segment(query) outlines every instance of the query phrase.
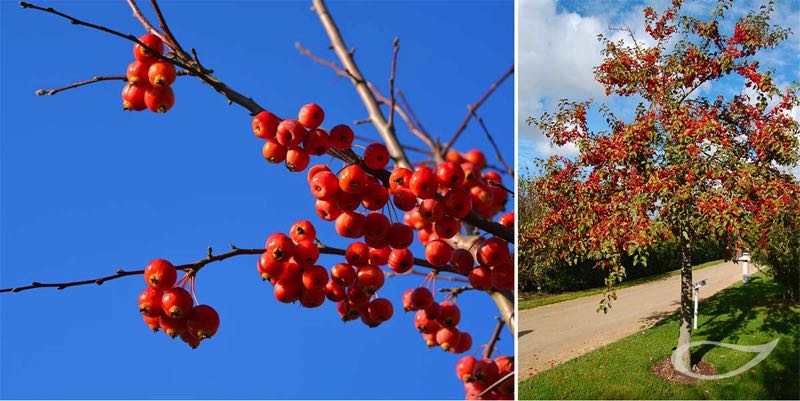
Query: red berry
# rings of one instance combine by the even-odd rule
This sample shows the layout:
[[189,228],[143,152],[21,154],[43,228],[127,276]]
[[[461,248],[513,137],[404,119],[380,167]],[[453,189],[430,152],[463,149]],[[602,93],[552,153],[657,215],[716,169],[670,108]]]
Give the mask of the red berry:
[[324,130],[320,129],[313,129],[307,133],[302,146],[307,150],[309,154],[319,156],[327,153],[330,147],[330,138]]
[[165,291],[162,296],[161,304],[164,314],[174,318],[182,318],[187,316],[192,309],[193,301],[189,292],[182,288],[177,287]]
[[373,319],[366,311],[362,311],[360,314],[362,322],[369,327],[372,328],[378,327],[381,323],[382,322]]
[[294,147],[290,147],[287,151],[285,160],[287,169],[290,171],[296,172],[303,171],[308,165],[310,161],[310,158],[307,152],[302,148],[295,146]]
[[370,247],[370,263],[376,265],[380,266],[388,264],[388,260],[391,250],[389,247]]
[[187,323],[188,329],[200,340],[211,338],[217,332],[220,322],[219,314],[211,307],[207,305],[198,305],[194,307],[189,315]]
[[483,152],[477,149],[473,149],[464,154],[463,157],[467,162],[474,164],[481,170],[486,167],[486,158]]
[[452,348],[457,344],[459,340],[460,334],[459,330],[455,328],[450,328],[444,327],[439,329],[436,333],[436,342],[441,346],[443,350],[448,351]]
[[312,103],[303,106],[300,110],[298,114],[298,119],[303,126],[310,129],[314,129],[320,126],[324,119],[324,111],[319,105]]
[[362,265],[357,268],[356,283],[357,287],[363,290],[368,295],[372,295],[383,286],[385,280],[383,272],[380,268],[374,265]]
[[344,263],[340,263],[335,265],[331,269],[331,280],[335,283],[341,286],[350,286],[355,279],[356,273],[354,268],[352,265]]
[[304,267],[308,267],[314,265],[317,261],[320,254],[320,250],[313,240],[304,240],[296,243],[292,251],[293,252],[292,256],[295,262]]
[[[328,166],[323,164],[316,164],[310,168],[307,174],[307,181],[309,185],[311,185],[313,177],[318,173],[323,171],[327,171],[330,172],[330,170]],[[338,187],[338,181],[336,186]]]
[[498,223],[506,227],[512,228],[514,227],[515,219],[515,214],[514,212],[510,212],[503,215],[498,219]]
[[336,206],[336,203],[324,200],[317,200],[315,203],[315,210],[320,218],[327,221],[333,221],[337,219],[340,214],[341,216],[342,210]]
[[317,291],[323,291],[329,279],[327,271],[323,266],[315,265],[304,270],[302,276],[303,285],[306,290]]
[[477,257],[479,263],[488,266],[496,266],[504,263],[508,261],[510,257],[510,254],[507,241],[496,237],[492,237],[483,242],[478,248]]
[[459,164],[464,162],[463,158],[460,154],[459,152],[454,149],[450,149],[446,155],[445,156],[445,160],[449,162],[459,163]]
[[419,211],[419,215],[424,219],[429,222],[436,222],[444,216],[445,210],[443,204],[440,200],[433,198],[429,199],[426,199],[421,202],[418,209]]
[[363,228],[365,220],[365,216],[360,213],[352,211],[344,211],[336,218],[335,229],[339,235],[346,238],[358,238],[363,236]]
[[388,203],[389,197],[388,190],[380,184],[376,182],[371,182],[366,185],[365,189],[361,195],[361,203],[367,210],[380,210]]
[[496,266],[492,269],[491,274],[492,283],[493,287],[499,290],[511,290],[515,287],[514,284],[514,272],[513,265],[509,262],[504,264]]
[[376,170],[381,170],[385,168],[389,161],[390,157],[387,149],[382,143],[372,143],[366,147],[363,156],[364,164],[371,169]]
[[449,216],[444,216],[435,223],[434,224],[434,231],[440,238],[444,239],[448,239],[453,237],[459,232],[461,227],[461,223],[457,220]]
[[471,381],[473,377],[473,372],[476,358],[472,355],[463,357],[457,362],[456,369],[456,373],[459,380],[465,382]]
[[410,293],[409,304],[410,310],[419,310],[428,308],[434,301],[432,293],[427,288],[423,287],[419,287],[415,289]]
[[311,193],[316,199],[325,200],[331,200],[335,199],[337,194],[339,191],[339,181],[335,174],[329,171],[321,171],[316,173],[311,180],[310,187]]
[[264,158],[268,161],[272,163],[278,163],[282,162],[286,159],[287,151],[286,147],[280,144],[274,139],[268,139],[264,144],[262,148],[262,154]]
[[[148,33],[139,37],[138,40],[158,54],[162,54],[164,49],[162,40],[157,36],[151,33]],[[136,59],[142,61],[151,61],[156,59],[156,58],[152,51],[144,47],[137,43],[134,46],[133,52]]]
[[[372,237],[365,237],[365,242],[370,248],[375,249],[382,249],[388,247],[388,233],[384,238]],[[388,253],[387,255],[387,261],[388,259]]]
[[148,73],[150,66],[149,62],[144,62],[136,60],[129,64],[127,69],[126,76],[129,84],[136,86],[141,84],[146,87],[149,83],[148,78]]
[[288,148],[289,147],[296,146],[304,140],[306,135],[306,129],[297,121],[288,119],[280,122],[277,128],[275,139],[282,145]]
[[392,172],[389,179],[390,187],[391,191],[395,191],[399,188],[408,188],[409,182],[413,173],[412,171],[406,168],[402,167],[396,167]]
[[353,287],[348,288],[347,295],[348,301],[351,305],[356,307],[366,305],[369,301],[370,295],[360,288],[356,286],[351,286]]
[[[159,315],[154,317],[150,317],[146,315],[142,315],[144,321],[153,332],[155,332],[159,331],[160,325],[160,312]],[[160,306],[159,308],[159,313],[160,311]]]
[[149,287],[148,287],[140,293],[138,300],[139,311],[146,317],[154,319],[160,317],[162,310],[161,303],[162,291]]
[[351,307],[347,301],[339,301],[337,305],[337,310],[343,322],[354,320],[359,317],[359,312],[357,308]]
[[144,98],[147,108],[154,112],[165,113],[173,107],[175,101],[173,90],[169,87],[160,88],[150,87],[145,92]]
[[413,242],[413,229],[408,225],[401,223],[393,223],[390,227],[388,234],[389,244],[393,249],[404,249],[409,247]]
[[482,360],[477,360],[474,366],[473,373],[476,381],[489,385],[495,383],[499,378],[499,371],[498,367],[495,362],[489,359],[480,359]]
[[488,267],[480,266],[475,268],[470,272],[469,277],[469,282],[472,287],[482,291],[487,291],[491,289],[493,284],[491,276],[491,272]]
[[472,338],[470,334],[466,332],[461,331],[459,336],[458,343],[450,350],[454,353],[460,354],[465,352],[469,350],[472,346]]
[[408,272],[413,266],[414,262],[414,258],[413,254],[410,250],[406,249],[396,249],[392,250],[389,256],[388,263],[389,267],[398,274],[402,274]]
[[291,303],[299,299],[302,285],[299,281],[280,278],[275,284],[274,289],[274,295],[277,300],[283,303]]
[[258,266],[258,270],[263,280],[271,280],[269,281],[277,280],[282,275],[284,268],[284,263],[280,261],[276,261],[269,252],[264,252],[259,259],[257,266]]
[[491,207],[493,202],[494,197],[494,193],[491,188],[483,184],[479,184],[470,188],[470,195],[471,195],[474,207],[479,210],[482,209],[487,209]]
[[446,213],[455,218],[461,219],[468,215],[472,208],[472,198],[469,192],[465,190],[456,188],[450,190],[445,194],[443,202]]
[[451,258],[450,263],[459,273],[464,274],[469,274],[473,270],[474,266],[474,259],[472,255],[469,251],[463,249],[457,248],[459,249],[454,249]]
[[409,211],[416,207],[417,198],[412,191],[404,188],[398,188],[394,193],[393,198],[393,202],[395,206],[399,209],[403,211]]
[[162,259],[155,259],[148,264],[144,272],[144,276],[145,280],[150,287],[157,290],[163,291],[170,288],[175,284],[177,277],[177,272],[173,265],[169,261]]
[[371,212],[366,217],[364,224],[364,238],[371,238],[377,240],[382,240],[388,235],[391,224],[388,219],[384,214],[376,212]]
[[345,300],[347,296],[347,289],[343,286],[331,280],[325,285],[325,295],[329,300],[333,302],[337,302]]
[[345,257],[348,263],[354,265],[360,265],[369,263],[369,257],[370,251],[368,246],[363,243],[359,242],[352,242],[348,247],[345,252]]
[[437,315],[436,321],[443,327],[453,327],[457,326],[460,321],[460,310],[457,305],[448,301],[446,301],[439,304],[438,317]]
[[292,240],[296,243],[306,240],[313,241],[316,239],[316,229],[310,221],[306,220],[301,220],[296,222],[291,226],[290,231],[290,235]]
[[128,111],[140,111],[146,109],[145,96],[148,86],[146,85],[140,85],[134,86],[130,84],[126,84],[123,88],[122,94],[123,104],[123,110]]
[[326,297],[326,293],[324,289],[318,290],[313,290],[303,289],[299,298],[299,301],[302,306],[308,308],[315,308],[320,306],[323,304]]
[[361,194],[364,190],[367,184],[367,176],[365,171],[358,165],[349,165],[340,172],[338,176],[340,189],[346,192],[356,194]]
[[159,325],[162,331],[166,334],[173,338],[179,336],[187,330],[187,318],[172,318],[163,314],[159,319]]
[[148,80],[152,86],[162,88],[169,87],[176,79],[176,71],[174,65],[170,63],[162,61],[157,61],[152,64],[148,70]]
[[384,298],[377,298],[369,303],[367,309],[368,314],[371,319],[375,321],[380,322],[388,321],[392,317],[393,313],[393,308],[392,304],[388,299]]
[[428,242],[426,245],[425,252],[426,258],[433,266],[438,267],[446,265],[451,259],[453,249],[448,243],[443,240],[437,239]]
[[413,173],[409,182],[409,189],[419,198],[423,199],[434,198],[438,189],[438,180],[435,174],[428,169],[420,169]]
[[345,125],[337,125],[330,130],[330,134],[331,146],[339,150],[344,150],[350,148],[355,136],[351,128]]
[[432,304],[423,310],[427,319],[433,320],[437,319],[440,313],[440,304],[436,302],[433,302]]
[[293,250],[295,245],[289,237],[282,233],[275,233],[268,237],[265,245],[266,251],[277,261],[287,261],[294,254]]
[[454,188],[460,187],[464,181],[464,172],[459,164],[452,162],[444,162],[437,165],[436,174],[440,185],[447,187]]
[[482,182],[482,178],[479,167],[472,163],[462,163],[461,166],[465,174],[465,179],[464,183],[462,187],[467,189],[479,184]]
[[337,186],[336,205],[343,211],[353,211],[358,208],[361,204],[361,198],[358,194],[353,194],[340,190]]
[[201,341],[200,339],[199,339],[193,334],[188,330],[186,330],[179,336],[181,340],[182,340],[187,344],[193,349],[196,349],[199,345]]
[[280,120],[276,115],[268,111],[261,111],[252,119],[252,129],[256,137],[264,139],[274,139],[275,137]]

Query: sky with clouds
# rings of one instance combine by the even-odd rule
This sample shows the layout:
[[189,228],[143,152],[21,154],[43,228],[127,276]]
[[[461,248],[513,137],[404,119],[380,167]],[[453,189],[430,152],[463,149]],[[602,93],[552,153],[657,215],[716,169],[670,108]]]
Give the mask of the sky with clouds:
[[[532,159],[555,155],[574,156],[578,149],[569,143],[563,147],[555,147],[535,128],[526,123],[527,117],[539,117],[545,112],[555,112],[559,99],[581,100],[592,99],[596,102],[606,103],[623,117],[636,105],[636,99],[605,96],[604,89],[594,78],[593,69],[602,62],[602,46],[597,37],[599,33],[614,40],[628,40],[628,34],[611,29],[623,25],[630,27],[640,42],[650,39],[644,31],[643,9],[651,4],[657,12],[668,6],[669,1],[622,1],[610,2],[599,0],[521,0],[519,4],[519,131],[519,167],[523,173],[532,166]],[[775,68],[774,81],[782,88],[800,79],[800,1],[778,1],[773,22],[793,30],[789,39],[776,49],[765,51],[759,58],[762,66]],[[699,88],[700,95],[721,93],[730,95],[742,90],[741,82],[724,80]],[[738,17],[757,7],[764,2],[753,0],[749,1],[737,1],[734,9],[730,10],[727,20],[732,25]],[[717,2],[689,0],[683,9],[695,16],[708,15],[708,10]],[[796,108],[792,114],[796,119],[800,119],[800,112]],[[800,176],[800,165],[794,168],[795,175]],[[598,130],[606,127],[592,126]]]

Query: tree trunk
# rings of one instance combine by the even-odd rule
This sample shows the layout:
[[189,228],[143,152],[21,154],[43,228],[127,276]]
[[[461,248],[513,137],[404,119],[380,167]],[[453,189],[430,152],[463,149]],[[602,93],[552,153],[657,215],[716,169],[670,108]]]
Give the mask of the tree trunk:
[[[678,343],[678,347],[691,343],[692,322],[693,316],[693,305],[692,294],[693,290],[692,273],[692,268],[690,254],[690,245],[689,241],[681,239],[680,244],[681,290],[680,319],[680,323]],[[683,367],[691,368],[691,354],[688,349],[682,356]]]

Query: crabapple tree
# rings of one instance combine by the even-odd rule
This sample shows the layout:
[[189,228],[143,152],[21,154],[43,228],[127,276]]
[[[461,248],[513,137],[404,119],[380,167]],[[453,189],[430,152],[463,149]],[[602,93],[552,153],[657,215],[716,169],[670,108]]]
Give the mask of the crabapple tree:
[[[300,220],[290,227],[277,227],[265,238],[264,248],[241,249],[233,245],[227,253],[214,253],[210,247],[206,257],[193,263],[179,264],[157,257],[141,270],[118,270],[115,274],[99,278],[59,283],[37,283],[0,290],[7,293],[51,287],[58,289],[105,282],[129,276],[143,276],[144,288],[138,298],[138,308],[146,326],[197,348],[215,335],[221,324],[221,313],[197,300],[195,282],[202,269],[211,263],[242,255],[257,255],[257,277],[270,284],[276,301],[312,309],[329,302],[344,322],[358,320],[372,328],[396,316],[395,304],[414,314],[408,317],[428,347],[440,347],[443,351],[465,355],[456,364],[457,378],[463,382],[467,398],[513,399],[514,356],[494,356],[494,346],[505,327],[514,332],[514,213],[506,211],[513,193],[503,182],[502,173],[514,178],[477,110],[513,72],[512,65],[469,110],[457,131],[445,145],[425,130],[403,96],[399,103],[394,84],[400,40],[393,43],[388,97],[362,75],[323,0],[313,0],[312,9],[318,16],[340,62],[322,59],[298,43],[300,53],[352,82],[382,140],[361,147],[353,143],[357,133],[347,124],[325,124],[332,119],[319,104],[308,103],[292,115],[280,115],[226,85],[201,63],[195,50],[186,51],[171,32],[156,0],[150,2],[160,27],[153,26],[134,0],[128,0],[128,6],[146,31],[142,36],[127,34],[70,16],[56,9],[20,2],[23,8],[55,15],[79,26],[91,28],[131,42],[134,53],[125,75],[99,76],[59,88],[37,91],[37,95],[52,94],[106,80],[122,82],[122,109],[168,113],[177,100],[171,86],[180,77],[195,77],[250,113],[247,130],[263,141],[262,152],[266,164],[282,165],[306,182],[314,200],[307,208],[332,225],[327,231],[350,241],[345,250],[324,245],[324,227],[316,227],[308,220]],[[487,294],[498,306],[497,326],[481,355],[473,356],[468,352],[479,347],[468,331],[458,329],[462,312],[457,303],[458,296],[468,291]],[[475,148],[461,153],[453,145],[472,119],[479,122],[502,168],[491,167],[484,152]],[[428,147],[422,151],[429,158],[413,165],[405,151],[413,147],[400,143],[395,132],[395,115],[403,120],[408,129]],[[394,276],[407,274],[421,275],[422,285],[408,289],[398,301],[380,297],[379,292]],[[437,278],[465,283],[461,287],[434,289]],[[340,262],[328,267],[317,263],[321,254],[337,255]],[[425,254],[414,255],[410,248],[417,235]],[[340,159],[346,165],[337,171],[329,167],[331,159]],[[326,161],[315,164],[313,159],[323,157]]]
[[[616,117],[605,104],[599,110],[610,128],[606,131],[590,130],[587,115],[591,102],[560,101],[557,114],[528,119],[556,144],[574,143],[580,150],[576,159],[553,157],[545,162],[535,190],[550,213],[523,235],[540,249],[558,250],[565,260],[590,259],[609,271],[608,288],[625,275],[620,259],[625,255],[633,256],[634,263],[647,264],[647,247],[662,239],[675,238],[681,257],[681,292],[679,345],[689,344],[691,332],[692,267],[688,252],[693,241],[708,236],[719,238],[732,250],[738,240],[751,234],[763,239],[769,235],[762,222],[777,219],[784,211],[798,212],[791,206],[800,193],[799,181],[785,170],[798,162],[798,124],[789,113],[799,105],[795,87],[781,89],[774,84],[770,71],[760,66],[755,57],[761,50],[777,46],[788,34],[787,30],[770,24],[771,3],[734,21],[725,20],[732,2],[720,0],[710,17],[702,21],[683,12],[681,0],[676,0],[660,14],[649,7],[644,10],[645,30],[649,36],[648,41],[637,41],[630,27],[620,28],[631,40],[612,41],[602,36],[604,61],[595,70],[596,80],[604,86],[607,94],[632,98],[639,103],[628,122]],[[743,86],[737,95],[708,97],[697,94],[700,85],[716,89],[722,80]],[[615,293],[609,290],[599,309],[605,309]],[[684,354],[684,366],[690,366],[689,353]]]

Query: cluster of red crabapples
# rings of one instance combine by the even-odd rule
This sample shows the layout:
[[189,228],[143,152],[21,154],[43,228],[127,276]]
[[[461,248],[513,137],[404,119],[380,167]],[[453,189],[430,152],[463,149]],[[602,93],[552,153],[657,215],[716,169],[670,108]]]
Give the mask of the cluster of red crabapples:
[[[440,346],[443,350],[458,354],[468,351],[472,346],[472,338],[470,334],[464,331],[460,331],[457,326],[460,321],[461,315],[460,310],[455,302],[457,298],[448,296],[443,302],[437,303],[433,292],[424,283],[421,287],[406,290],[403,295],[402,300],[405,311],[416,311],[414,319],[414,326],[420,332],[428,347]],[[431,274],[427,285],[432,286],[436,276]]]
[[[193,348],[197,347],[202,340],[210,338],[216,333],[220,323],[219,315],[211,306],[199,304],[195,305],[196,297],[194,290],[194,276],[189,273],[177,281],[177,270],[170,262],[163,259],[155,259],[144,269],[144,277],[148,287],[140,293],[138,302],[140,311],[146,324],[155,332],[160,329],[172,338],[179,337]],[[184,288],[191,282],[190,292]]]
[[164,47],[160,38],[152,33],[148,33],[139,38],[150,50],[137,43],[133,49],[135,60],[128,66],[126,75],[127,81],[122,91],[123,110],[140,111],[148,109],[154,112],[165,113],[174,105],[174,94],[170,86],[176,80],[176,71],[174,65],[166,61],[159,60],[155,54],[150,49],[154,50],[160,55],[163,53]]
[[509,356],[499,356],[493,360],[488,358],[478,359],[471,355],[460,358],[456,366],[456,373],[459,380],[463,382],[466,394],[466,399],[486,399],[509,400],[514,399],[514,381],[513,377],[507,379],[502,382],[497,387],[487,394],[480,396],[490,386],[505,376],[514,371],[514,358]]
[[346,256],[347,263],[336,264],[329,271],[316,263],[320,255],[320,250],[316,241],[316,229],[308,220],[297,221],[291,228],[289,237],[283,233],[276,233],[269,236],[266,242],[266,249],[259,259],[257,267],[262,279],[270,281],[274,287],[274,296],[279,302],[288,303],[298,301],[302,307],[315,308],[323,304],[326,298],[333,302],[338,302],[338,311],[343,321],[355,320],[360,317],[363,323],[371,327],[376,327],[393,316],[393,305],[388,299],[377,297],[377,291],[384,285],[384,273],[377,262],[372,264],[367,246],[363,244],[359,252],[353,253],[354,247],[349,247]]

